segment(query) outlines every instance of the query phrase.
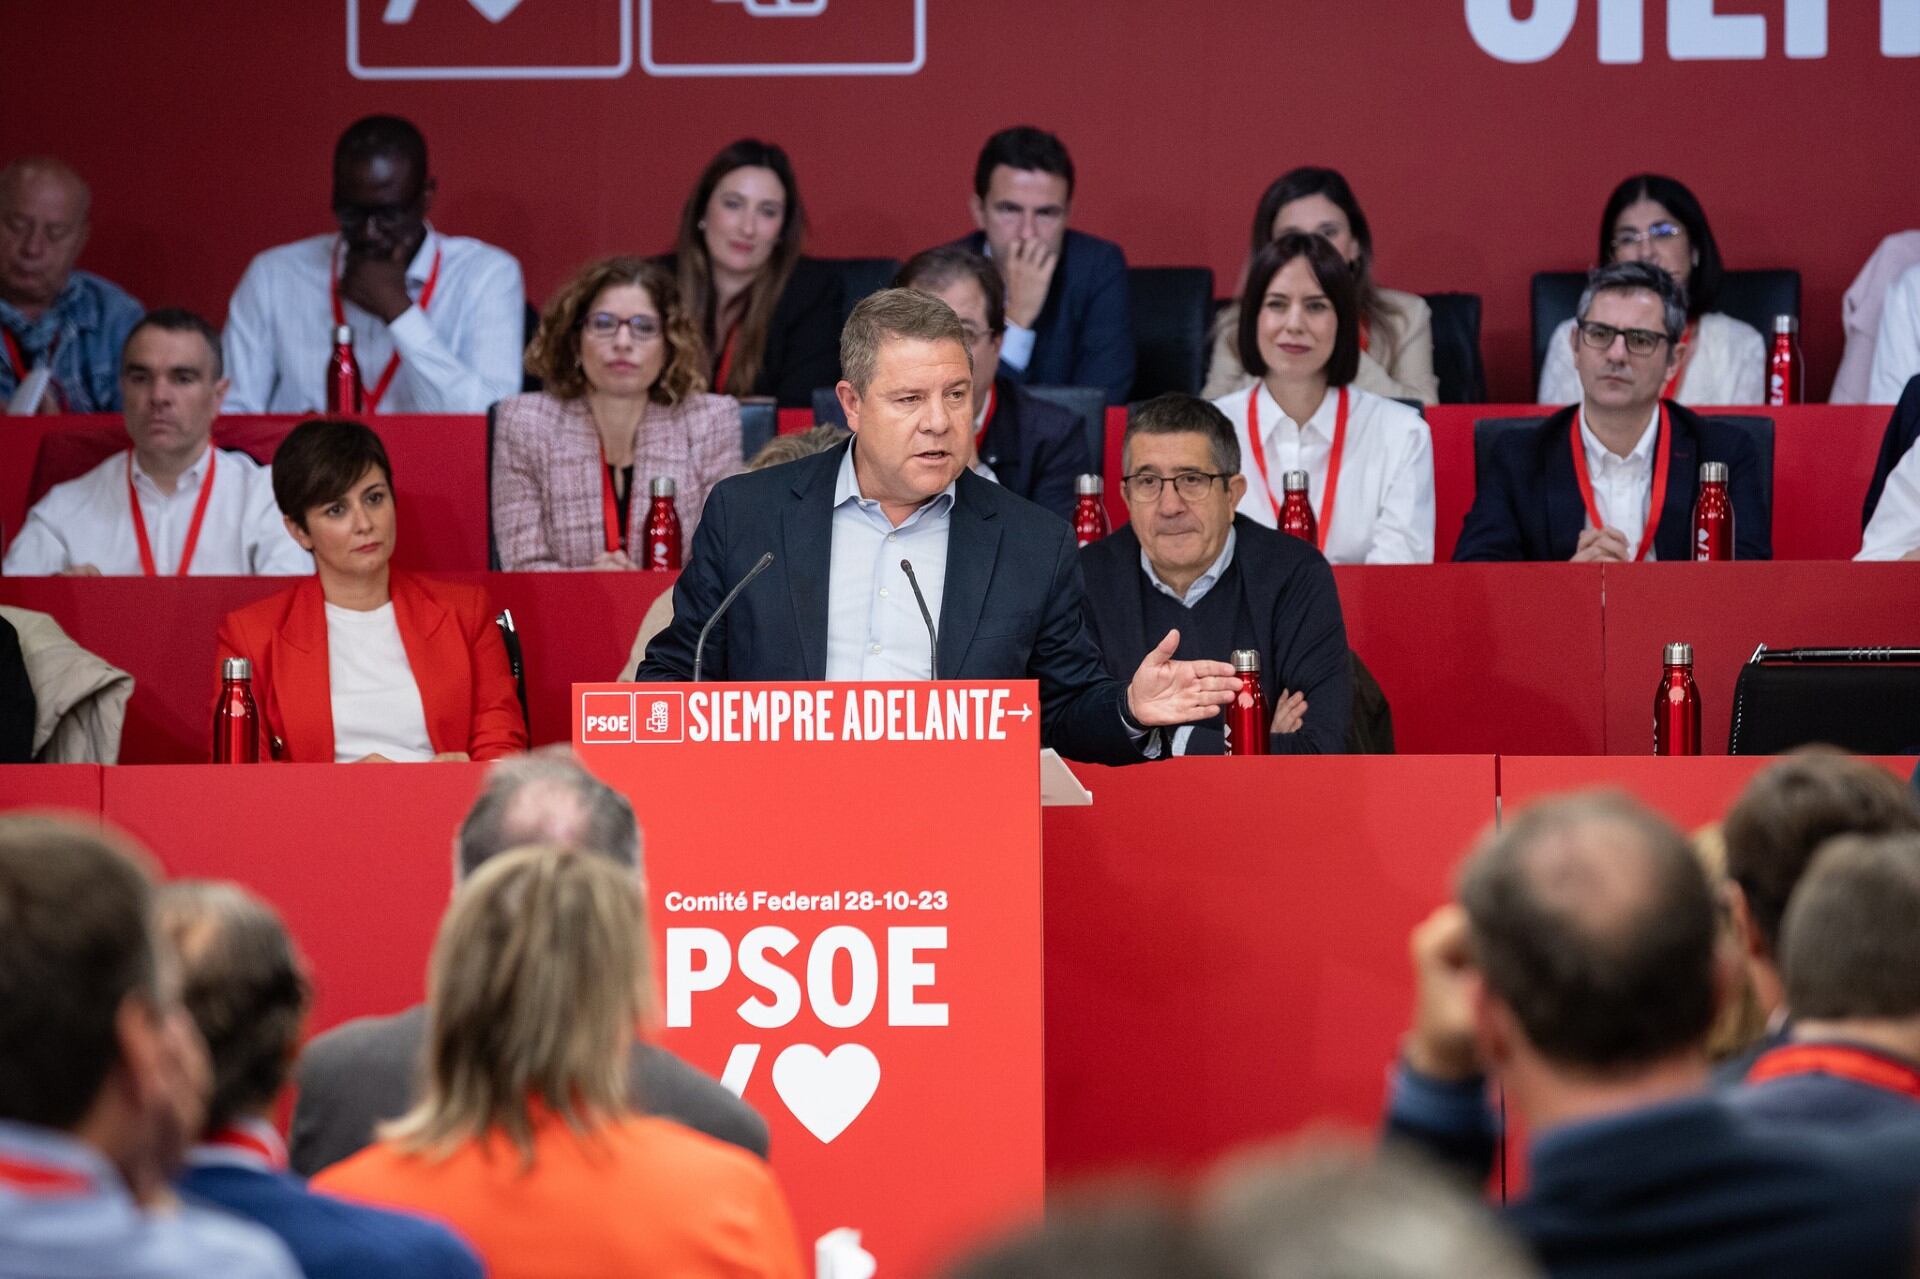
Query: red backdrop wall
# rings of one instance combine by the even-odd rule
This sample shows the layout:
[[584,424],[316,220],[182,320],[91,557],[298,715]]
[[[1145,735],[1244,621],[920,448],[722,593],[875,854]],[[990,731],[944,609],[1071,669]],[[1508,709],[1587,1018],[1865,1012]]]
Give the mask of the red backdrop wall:
[[[328,153],[341,126],[364,111],[402,111],[427,130],[441,184],[438,224],[509,247],[542,298],[572,265],[604,250],[666,247],[681,199],[705,159],[729,138],[755,132],[782,141],[796,158],[820,253],[901,255],[965,230],[972,159],[988,131],[1023,119],[1055,129],[1070,143],[1081,175],[1074,223],[1121,240],[1137,264],[1210,264],[1224,290],[1238,273],[1253,200],[1268,179],[1297,162],[1337,164],[1351,177],[1375,226],[1381,280],[1411,290],[1467,289],[1485,295],[1493,398],[1528,400],[1527,279],[1532,270],[1588,265],[1600,203],[1615,180],[1641,168],[1678,174],[1702,195],[1732,266],[1797,266],[1807,282],[1805,346],[1821,393],[1839,357],[1839,295],[1880,236],[1914,223],[1910,131],[1893,126],[1915,83],[1916,63],[1883,55],[1880,4],[1758,0],[1605,0],[1610,15],[1644,9],[1643,61],[1615,66],[1599,62],[1600,0],[1579,0],[1573,30],[1555,55],[1531,64],[1502,63],[1477,45],[1460,4],[1415,0],[1217,0],[1037,5],[1018,0],[835,0],[819,18],[755,18],[750,5],[678,0],[370,0],[300,5],[203,0],[191,6],[35,6],[28,49],[0,79],[0,157],[46,149],[72,160],[96,188],[94,235],[83,260],[152,303],[181,302],[218,316],[249,255],[263,246],[327,228]],[[910,57],[915,3],[925,3],[925,66],[913,76],[723,77],[656,74],[638,56],[643,25],[659,60]],[[364,64],[631,64],[603,79],[358,79],[348,68],[348,14],[355,15]],[[1667,10],[1763,18],[1766,56],[1758,60],[1673,60]],[[1789,60],[1782,44],[1787,8],[1828,10],[1825,57]],[[384,24],[387,11],[411,7],[410,24]],[[1523,13],[1568,7],[1520,0]]]

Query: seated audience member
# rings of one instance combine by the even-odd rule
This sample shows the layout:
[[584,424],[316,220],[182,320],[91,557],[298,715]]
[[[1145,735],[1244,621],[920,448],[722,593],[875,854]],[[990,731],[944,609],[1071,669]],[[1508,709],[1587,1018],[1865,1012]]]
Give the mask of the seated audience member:
[[[1748,324],[1713,309],[1725,270],[1704,210],[1689,189],[1674,179],[1645,173],[1623,181],[1610,196],[1600,223],[1598,264],[1643,261],[1662,268],[1681,286],[1686,303],[1686,328],[1673,342],[1674,354],[1660,398],[1690,405],[1757,405],[1766,403],[1767,341]],[[1572,342],[1576,321],[1569,318],[1554,330],[1540,374],[1539,403],[1558,405],[1578,400],[1587,381],[1577,371]]]
[[117,763],[126,710],[135,683],[132,676],[74,642],[49,614],[0,604],[0,618],[14,631],[31,693],[29,728],[32,758],[41,763]]
[[1252,461],[1249,483],[1239,500],[1239,513],[1268,528],[1277,527],[1285,472],[1304,469],[1309,475],[1309,496],[1317,518],[1320,551],[1333,563],[1431,563],[1434,555],[1434,485],[1431,436],[1418,411],[1353,385],[1359,361],[1360,310],[1355,277],[1332,244],[1319,234],[1289,233],[1258,248],[1251,259],[1240,302],[1237,342],[1243,366],[1259,378],[1250,386],[1212,401],[1235,426],[1243,458]]
[[709,362],[706,381],[715,393],[736,397],[773,397],[782,408],[810,408],[814,390],[837,382],[840,290],[837,276],[826,263],[803,256],[807,222],[793,168],[782,148],[750,138],[731,143],[710,162],[683,206],[675,249],[660,261],[677,279],[680,297]]
[[1747,1074],[1747,1085],[1728,1094],[1736,1106],[1767,1121],[1865,1136],[1900,1134],[1909,1139],[1920,1138],[1920,834],[1842,836],[1824,844],[1792,898],[1781,931],[1787,1003],[1795,1011],[1791,1039],[1760,1056]]
[[1462,868],[1457,904],[1436,911],[1413,935],[1418,1010],[1390,1089],[1389,1131],[1484,1173],[1493,1149],[1481,1071],[1490,1073],[1529,1133],[1529,1187],[1504,1213],[1551,1274],[1588,1276],[1905,1275],[1912,1256],[1913,1195],[1883,1168],[1836,1145],[1748,1123],[1723,1096],[1709,1091],[1705,1046],[1721,985],[1710,886],[1677,830],[1624,797],[1596,794],[1539,802],[1504,821]]
[[[1439,380],[1434,370],[1431,308],[1421,296],[1380,287],[1372,281],[1373,242],[1369,223],[1344,177],[1333,168],[1299,167],[1280,176],[1262,194],[1254,213],[1250,255],[1289,232],[1322,235],[1353,270],[1359,317],[1359,361],[1352,385],[1381,396],[1436,403]],[[1242,362],[1238,349],[1240,304],[1236,301],[1224,308],[1216,321],[1213,348],[1203,395],[1214,400],[1247,387],[1256,380]]]
[[[1888,235],[1876,248],[1844,294],[1842,308],[1846,344],[1830,395],[1830,404],[1871,403],[1870,388],[1873,361],[1889,287],[1909,268],[1920,264],[1920,230],[1911,230]],[[1894,398],[1898,399],[1899,387],[1894,387]]]
[[1096,471],[1080,418],[1067,409],[1034,397],[1019,383],[1000,372],[1000,354],[1005,332],[1004,286],[992,263],[972,250],[949,246],[920,252],[903,267],[893,284],[913,288],[944,300],[959,316],[971,350],[974,387],[976,469],[1011,491],[1071,521],[1076,502],[1075,481],[1079,475]]
[[354,1205],[309,1191],[301,1179],[286,1173],[286,1150],[271,1115],[297,1051],[309,1001],[309,986],[286,929],[270,907],[235,884],[178,880],[159,890],[157,928],[180,958],[185,1006],[206,1043],[214,1081],[202,1131],[176,1184],[184,1197],[256,1222],[277,1234],[294,1255],[307,1279],[357,1279],[361,1276],[480,1276],[479,1260],[451,1231],[422,1219]]
[[1006,328],[998,356],[1003,376],[1021,384],[1101,387],[1110,405],[1125,403],[1134,379],[1135,354],[1125,256],[1119,245],[1067,227],[1075,186],[1075,169],[1066,148],[1054,134],[1020,125],[992,135],[978,157],[970,206],[978,230],[956,244],[991,258],[1004,279]]
[[1236,1279],[1210,1255],[1196,1228],[1170,1194],[1148,1187],[1128,1187],[1099,1194],[1083,1192],[1052,1196],[1044,1220],[982,1243],[950,1265],[944,1279]]
[[358,422],[322,419],[300,423],[275,452],[273,490],[288,529],[315,557],[316,576],[227,615],[218,631],[219,657],[249,659],[264,741],[260,757],[302,762],[488,760],[526,749],[527,733],[505,650],[483,588],[423,578],[391,567],[396,525],[394,482],[384,446],[372,430]]
[[[1192,396],[1169,392],[1135,409],[1124,437],[1122,487],[1129,513],[1129,524],[1078,552],[1087,583],[1087,617],[1110,674],[1126,679],[1162,635],[1178,630],[1177,658],[1227,660],[1235,649],[1259,653],[1261,681],[1272,710],[1271,753],[1341,753],[1345,748],[1352,701],[1347,640],[1333,575],[1324,558],[1307,543],[1234,513],[1247,485],[1232,424],[1215,406]],[[1170,754],[1224,754],[1229,749],[1223,720],[1211,720],[1175,729]]]
[[628,550],[635,532],[644,533],[652,479],[671,478],[685,542],[690,544],[710,487],[742,466],[740,405],[728,397],[705,393],[704,349],[669,271],[637,257],[614,257],[589,264],[552,299],[527,354],[527,367],[545,385],[543,392],[507,398],[495,408],[491,500],[494,534],[503,570],[576,569],[632,570],[638,566]]
[[1729,905],[1740,933],[1751,987],[1767,1021],[1767,1034],[1749,1052],[1731,1059],[1715,1073],[1718,1083],[1738,1083],[1759,1053],[1787,1040],[1789,1011],[1780,961],[1782,925],[1792,898],[1818,848],[1840,835],[1920,834],[1920,809],[1910,788],[1873,763],[1820,748],[1784,758],[1756,774],[1729,809],[1722,824]]
[[298,1279],[301,1272],[278,1239],[255,1225],[176,1200],[168,1183],[198,1126],[209,1084],[206,1054],[180,1001],[178,976],[153,935],[151,882],[133,856],[82,827],[37,817],[0,816],[0,1269],[11,1279]]
[[37,716],[37,702],[26,666],[18,632],[6,616],[0,616],[0,764],[23,764],[32,762]]
[[1492,438],[1476,465],[1478,488],[1453,554],[1454,561],[1684,561],[1692,559],[1691,517],[1701,462],[1721,461],[1729,468],[1728,490],[1735,516],[1735,559],[1770,559],[1770,481],[1756,443],[1746,428],[1705,419],[1661,396],[1678,360],[1685,315],[1684,292],[1662,268],[1633,260],[1602,267],[1591,274],[1579,305],[1580,324],[1566,338],[1583,386],[1581,401],[1529,428],[1507,430]]
[[1875,468],[1880,487],[1876,498],[1870,485],[1869,500],[1874,504],[1864,529],[1861,548],[1854,558],[1860,561],[1883,561],[1920,558],[1920,372],[1916,373],[1901,393]]
[[[140,304],[117,285],[73,267],[88,238],[91,193],[86,183],[68,165],[49,157],[25,157],[0,169],[0,396],[0,413],[92,413],[120,409],[119,359],[127,338],[143,312]],[[21,396],[22,382],[43,366],[49,374],[37,393],[31,387]]]
[[1920,373],[1920,263],[1903,272],[1886,290],[1870,373],[1868,402],[1890,404],[1897,402],[1908,381]]
[[349,126],[336,145],[333,161],[333,213],[340,230],[269,249],[253,258],[230,301],[224,345],[233,384],[228,410],[237,413],[315,413],[328,409],[326,375],[336,325],[348,324],[364,388],[365,413],[477,413],[519,389],[525,300],[520,266],[508,253],[474,239],[441,234],[427,220],[436,192],[424,138],[413,124],[395,116],[368,116]]
[[[830,424],[818,424],[805,431],[776,436],[765,444],[748,463],[747,470],[763,470],[831,449],[851,437],[846,427]],[[626,662],[612,678],[617,681],[634,678],[649,642],[669,625],[673,618],[673,591],[669,589],[657,594],[647,609],[638,628]]]
[[202,318],[184,310],[164,309],[144,316],[127,339],[120,376],[131,448],[115,453],[80,477],[54,486],[33,506],[4,560],[5,575],[303,575],[312,572],[312,558],[289,536],[274,507],[269,470],[241,451],[214,449],[210,435],[228,389],[217,332]]
[[[291,1124],[291,1165],[308,1176],[361,1150],[373,1141],[378,1123],[397,1118],[417,1102],[419,1081],[415,1069],[429,1025],[426,1006],[418,1005],[394,1015],[355,1019],[310,1040],[298,1063],[298,1092]],[[640,832],[630,802],[563,753],[547,750],[495,766],[454,838],[455,874],[461,882],[504,851],[535,843],[553,843],[600,854],[644,885]],[[736,1095],[667,1050],[636,1037],[627,1069],[628,1096],[635,1109],[667,1118],[764,1157],[768,1149],[767,1126],[758,1114]]]
[[438,934],[431,961],[423,1097],[406,1115],[381,1128],[381,1142],[320,1173],[316,1186],[357,1198],[426,1213],[447,1222],[474,1244],[494,1279],[540,1276],[801,1276],[804,1272],[784,1193],[763,1160],[666,1119],[642,1116],[628,1102],[629,1059],[634,1027],[650,1010],[653,975],[643,906],[630,875],[598,853],[533,847],[502,854],[461,884]]

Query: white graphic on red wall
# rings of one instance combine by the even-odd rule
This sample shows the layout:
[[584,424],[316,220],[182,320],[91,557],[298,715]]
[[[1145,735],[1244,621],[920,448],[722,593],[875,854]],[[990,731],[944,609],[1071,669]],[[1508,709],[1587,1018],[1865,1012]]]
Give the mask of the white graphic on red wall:
[[[1595,21],[1597,57],[1601,64],[1636,64],[1645,61],[1649,22],[1643,0],[1535,0],[1529,5],[1510,0],[1465,0],[1465,15],[1470,34],[1482,51],[1503,62],[1522,64],[1539,62],[1559,54],[1585,12]],[[1765,59],[1777,51],[1790,59],[1820,59],[1829,56],[1828,0],[1782,0],[1777,27],[1763,14],[1718,11],[1716,0],[1667,0],[1665,38],[1667,58],[1674,61],[1740,61]],[[1880,0],[1880,55],[1899,58],[1920,56],[1920,0]],[[1527,9],[1527,17],[1517,17],[1516,9]]]

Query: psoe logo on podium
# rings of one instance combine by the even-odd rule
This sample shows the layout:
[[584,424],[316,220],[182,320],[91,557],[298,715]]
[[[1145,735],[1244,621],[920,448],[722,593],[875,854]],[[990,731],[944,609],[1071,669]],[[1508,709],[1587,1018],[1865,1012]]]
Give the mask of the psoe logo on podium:
[[633,0],[346,0],[346,59],[351,75],[367,80],[612,79],[628,74],[633,60]]
[[639,0],[641,65],[649,75],[667,77],[826,76],[911,75],[921,71],[926,61],[926,0]]
[[582,694],[581,717],[581,742],[593,744],[627,744],[635,740],[634,714],[634,694],[619,692],[586,692]]

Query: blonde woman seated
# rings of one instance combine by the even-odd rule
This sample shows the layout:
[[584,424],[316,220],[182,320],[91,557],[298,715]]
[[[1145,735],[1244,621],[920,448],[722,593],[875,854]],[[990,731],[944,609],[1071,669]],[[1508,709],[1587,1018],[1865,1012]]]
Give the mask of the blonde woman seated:
[[441,926],[430,965],[424,1096],[416,1108],[381,1128],[379,1143],[323,1171],[311,1184],[328,1193],[423,1214],[447,1223],[474,1246],[494,1279],[767,1276],[797,1279],[804,1273],[786,1199],[767,1164],[745,1151],[670,1121],[629,1109],[627,1061],[635,1026],[651,1007],[650,945],[632,874],[596,853],[526,848],[493,858],[461,886]]
[[[1324,236],[1351,268],[1357,300],[1359,357],[1352,385],[1376,395],[1434,403],[1438,400],[1438,378],[1433,366],[1432,318],[1429,304],[1418,295],[1380,287],[1372,279],[1373,243],[1369,222],[1344,177],[1336,170],[1311,166],[1292,169],[1271,183],[1257,204],[1252,227],[1251,253],[1292,231]],[[1238,349],[1239,303],[1228,305],[1216,321],[1214,346],[1203,396],[1213,400],[1250,385],[1256,380],[1243,363]]]
[[547,308],[526,357],[528,370],[543,381],[546,391],[504,399],[495,407],[491,499],[492,526],[502,569],[509,571],[568,569],[630,570],[638,567],[629,553],[630,530],[645,524],[651,479],[672,478],[685,545],[690,545],[709,489],[720,479],[742,469],[740,406],[731,398],[706,393],[705,350],[669,270],[638,257],[614,257],[590,264],[559,290]]

